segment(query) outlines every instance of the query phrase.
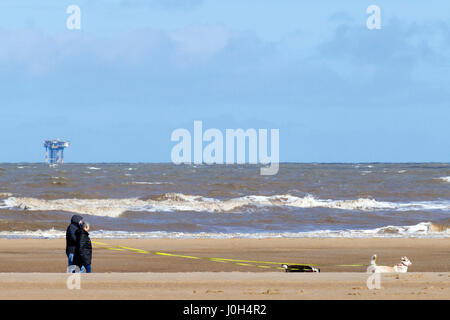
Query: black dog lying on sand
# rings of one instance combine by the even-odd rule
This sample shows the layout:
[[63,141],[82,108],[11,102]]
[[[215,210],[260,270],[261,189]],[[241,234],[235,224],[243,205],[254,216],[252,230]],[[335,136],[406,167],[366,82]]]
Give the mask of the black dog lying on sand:
[[283,264],[282,267],[283,268],[285,269],[285,272],[320,272],[320,269],[315,267],[304,265],[289,265]]

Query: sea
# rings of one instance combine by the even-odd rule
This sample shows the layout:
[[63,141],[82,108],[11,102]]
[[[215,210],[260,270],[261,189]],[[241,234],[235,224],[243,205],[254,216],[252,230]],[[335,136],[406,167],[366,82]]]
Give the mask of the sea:
[[96,163],[82,164],[67,163],[53,168],[45,164],[26,163],[0,164],[0,238],[62,238],[73,214],[78,214],[91,224],[91,237],[98,238],[298,238],[304,237],[315,238],[345,237],[356,238],[385,237],[414,237],[437,238],[450,237],[450,163],[348,163],[344,164],[302,163],[281,163],[278,174],[270,176],[260,175],[260,167],[256,165],[189,165],[130,163]]

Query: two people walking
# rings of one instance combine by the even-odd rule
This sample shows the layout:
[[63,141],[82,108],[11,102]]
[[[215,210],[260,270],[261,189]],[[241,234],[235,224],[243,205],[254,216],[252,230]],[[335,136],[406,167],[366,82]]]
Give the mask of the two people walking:
[[68,227],[66,233],[66,253],[68,260],[69,272],[73,272],[76,265],[79,269],[79,272],[91,273],[92,253],[92,244],[89,235],[90,224],[83,220],[83,216],[75,215],[71,219],[71,223]]

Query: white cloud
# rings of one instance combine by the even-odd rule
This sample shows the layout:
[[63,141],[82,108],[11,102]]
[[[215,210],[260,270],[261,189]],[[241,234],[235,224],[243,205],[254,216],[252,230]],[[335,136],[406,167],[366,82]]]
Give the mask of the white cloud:
[[239,35],[222,26],[212,26],[202,25],[204,26],[195,25],[186,28],[177,30],[169,33],[170,39],[175,42],[178,50],[179,50],[178,54],[182,56],[188,56],[197,59],[207,59],[224,49],[234,37],[238,38]]
[[[105,5],[109,6],[114,5],[118,5],[124,7],[149,7],[165,9],[185,9],[185,10],[197,8],[199,6],[203,3],[203,0],[95,0],[97,4]],[[94,1],[88,0],[90,4]]]
[[234,30],[221,25],[194,25],[170,31],[150,29],[133,30],[106,39],[83,33],[65,32],[49,36],[37,31],[0,31],[0,66],[3,70],[0,80],[19,91],[25,89],[10,82],[10,78],[27,79],[28,74],[43,80],[33,86],[38,93],[40,86],[59,87],[65,85],[86,93],[89,88],[96,87],[92,94],[101,102],[103,95],[111,99],[149,101],[188,101],[193,104],[219,101],[226,102],[274,103],[310,106],[404,105],[414,103],[442,104],[449,99],[449,88],[443,84],[450,82],[449,63],[450,57],[448,28],[438,25],[426,27],[395,22],[379,31],[371,31],[354,24],[340,24],[332,38],[324,41],[318,47],[305,49],[298,37],[285,38],[281,43],[266,43],[253,34]]

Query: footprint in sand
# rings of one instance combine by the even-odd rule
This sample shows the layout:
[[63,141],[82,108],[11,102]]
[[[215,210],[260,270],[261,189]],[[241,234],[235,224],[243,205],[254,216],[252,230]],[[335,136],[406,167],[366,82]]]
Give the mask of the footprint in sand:
[[204,292],[206,293],[221,293],[224,291],[218,290],[209,290],[209,289]]
[[268,289],[262,292],[251,292],[253,291],[246,292],[249,294],[270,294],[268,295],[276,294],[280,294],[279,290],[277,289]]
[[260,294],[279,294],[278,289],[272,289],[274,290],[269,289],[265,291]]

